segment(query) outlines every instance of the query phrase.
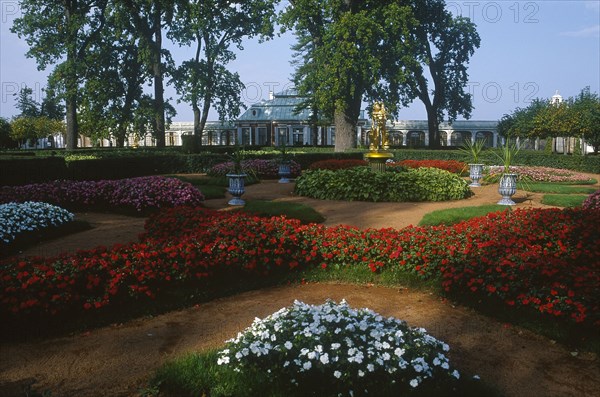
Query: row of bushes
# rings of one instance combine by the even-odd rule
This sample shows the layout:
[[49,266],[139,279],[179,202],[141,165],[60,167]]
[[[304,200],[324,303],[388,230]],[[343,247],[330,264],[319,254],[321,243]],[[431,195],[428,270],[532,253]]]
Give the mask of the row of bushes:
[[[184,154],[174,151],[132,151],[111,153],[110,151],[94,152],[83,151],[69,157],[55,156],[43,157],[33,156],[0,156],[0,185],[14,185],[60,179],[86,180],[113,179],[159,174],[207,172],[213,166],[228,160],[228,156],[234,148],[229,146],[229,153],[223,148],[217,153]],[[550,155],[540,152],[522,151],[514,165],[544,166],[600,174],[600,156],[578,156]],[[395,161],[410,160],[450,160],[465,161],[464,155],[458,151],[452,150],[437,151],[404,149],[394,151]],[[315,162],[329,159],[352,160],[362,160],[363,152],[338,153],[321,151],[309,151],[305,153],[289,153],[291,159],[300,165],[301,169],[307,169]],[[248,153],[247,159],[274,159],[280,152],[270,150]],[[490,166],[498,161],[490,149],[481,153],[481,160]]]

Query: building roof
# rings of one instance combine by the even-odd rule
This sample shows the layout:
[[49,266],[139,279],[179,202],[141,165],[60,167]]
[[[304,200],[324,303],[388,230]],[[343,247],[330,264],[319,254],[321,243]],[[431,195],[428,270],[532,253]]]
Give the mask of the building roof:
[[296,89],[289,89],[278,93],[274,94],[272,99],[264,100],[252,105],[238,118],[238,122],[250,121],[255,122],[282,121],[288,121],[302,123],[306,123],[310,116],[310,109],[303,109],[298,112],[296,110],[305,98],[298,96]]

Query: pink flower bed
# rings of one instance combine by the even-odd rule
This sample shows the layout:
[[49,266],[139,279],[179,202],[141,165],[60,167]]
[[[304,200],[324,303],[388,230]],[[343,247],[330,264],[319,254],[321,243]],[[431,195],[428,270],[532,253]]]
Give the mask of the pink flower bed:
[[[279,166],[279,162],[275,160],[252,159],[254,160],[244,160],[241,164],[244,172],[254,174],[261,178],[278,178]],[[209,175],[218,176],[223,176],[234,171],[234,162],[226,162],[215,165],[208,172]],[[301,169],[300,165],[294,161],[289,161],[292,178],[300,175]]]
[[3,186],[0,190],[0,203],[33,201],[49,203],[71,209],[90,208],[117,208],[138,211],[138,212],[160,208],[187,205],[199,205],[204,199],[202,193],[192,185],[174,178],[169,178],[158,176],[152,176],[117,180],[83,181],[74,181],[68,180],[18,186]]

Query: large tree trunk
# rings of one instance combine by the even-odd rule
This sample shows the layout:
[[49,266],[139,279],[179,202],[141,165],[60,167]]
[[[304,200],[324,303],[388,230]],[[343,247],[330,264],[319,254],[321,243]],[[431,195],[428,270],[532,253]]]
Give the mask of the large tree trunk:
[[162,11],[157,4],[154,17],[155,45],[155,49],[153,66],[154,84],[155,125],[156,146],[161,148],[166,146],[165,135],[165,117],[164,94],[162,62],[162,58],[161,54],[162,50],[162,40],[161,17]]
[[77,116],[77,94],[78,90],[77,81],[77,72],[76,68],[77,54],[76,48],[77,42],[77,32],[73,30],[73,24],[71,20],[73,17],[73,11],[70,6],[67,6],[66,13],[67,36],[66,40],[67,50],[65,85],[66,95],[66,150],[75,150],[77,147],[78,129]]
[[440,142],[440,137],[439,124],[437,118],[437,113],[433,106],[426,106],[428,121],[429,148],[434,149],[438,149],[441,147]]
[[193,103],[193,107],[192,105],[193,110],[194,130],[194,135],[200,137],[201,137],[202,133],[202,130],[200,125],[201,123],[201,113],[199,108],[196,103]]
[[212,88],[208,89],[203,99],[203,108],[202,110],[200,122],[198,128],[199,128],[198,135],[201,137],[203,134],[206,124],[208,117],[208,115],[210,110],[210,106],[212,99],[212,95],[211,97],[210,91],[212,91]]
[[77,115],[77,106],[76,95],[72,94],[68,94],[66,100],[66,150],[73,150],[77,149],[78,128]]
[[334,116],[335,132],[335,145],[334,152],[343,152],[356,147],[356,132],[355,123],[353,119],[347,115],[347,112],[343,109],[336,108]]

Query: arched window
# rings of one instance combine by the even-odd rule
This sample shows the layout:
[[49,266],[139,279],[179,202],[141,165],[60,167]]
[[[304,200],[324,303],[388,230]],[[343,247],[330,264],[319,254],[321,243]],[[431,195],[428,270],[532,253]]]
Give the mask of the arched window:
[[484,146],[487,147],[493,147],[493,133],[490,131],[478,131],[476,134],[476,141],[480,141],[484,140]]
[[451,146],[456,146],[454,147],[463,146],[467,140],[471,141],[471,133],[467,131],[454,131],[451,136]]
[[397,131],[391,130],[388,135],[389,137],[389,142],[390,146],[402,146],[403,142],[403,134],[401,131]]
[[409,131],[407,137],[407,145],[410,147],[424,147],[425,145],[425,133],[422,131]]

